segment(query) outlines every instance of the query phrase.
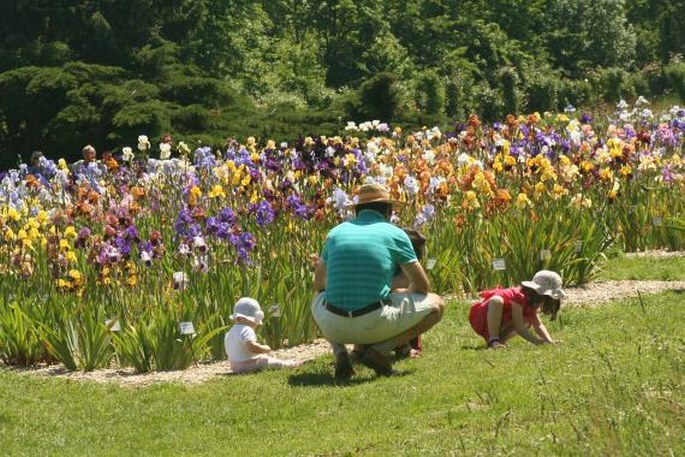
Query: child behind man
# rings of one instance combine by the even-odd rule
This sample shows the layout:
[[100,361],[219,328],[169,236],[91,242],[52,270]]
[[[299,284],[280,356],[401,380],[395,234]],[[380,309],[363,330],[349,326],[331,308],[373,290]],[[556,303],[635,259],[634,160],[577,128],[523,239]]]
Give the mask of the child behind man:
[[[427,237],[418,230],[411,228],[404,228],[405,233],[407,233],[418,260],[422,262],[425,256]],[[419,334],[407,344],[399,347],[395,349],[396,356],[401,357],[406,357],[415,358],[420,356],[422,351],[422,346],[421,335]]]
[[224,342],[225,350],[233,373],[244,373],[257,371],[267,368],[293,368],[301,366],[302,362],[295,360],[283,360],[263,355],[272,351],[268,345],[258,343],[255,328],[263,322],[264,314],[257,300],[247,297],[242,297],[235,304],[233,313],[230,317],[234,324],[225,335]]

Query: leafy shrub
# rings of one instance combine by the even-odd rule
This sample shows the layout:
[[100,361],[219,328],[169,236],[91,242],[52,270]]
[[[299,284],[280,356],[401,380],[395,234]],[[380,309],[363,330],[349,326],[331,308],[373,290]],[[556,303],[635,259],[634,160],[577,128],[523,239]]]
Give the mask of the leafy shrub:
[[564,106],[570,104],[574,106],[582,106],[591,104],[596,99],[598,95],[593,89],[593,86],[586,80],[567,80],[569,79],[561,81],[559,100],[560,104]]
[[499,71],[499,82],[502,95],[502,101],[504,109],[506,113],[515,113],[519,112],[520,106],[520,101],[521,97],[519,87],[519,78],[515,68],[511,67],[505,67]]
[[379,73],[374,76],[362,84],[358,91],[359,103],[358,108],[359,112],[355,113],[357,118],[374,119],[378,119],[387,122],[391,121],[397,117],[397,109],[399,101],[397,92],[395,88],[396,79],[395,75],[388,73]]
[[206,108],[200,105],[191,105],[189,106],[182,107],[172,114],[171,119],[173,125],[181,131],[190,132],[203,132],[207,130],[210,119],[210,113]]
[[484,120],[491,121],[503,117],[504,113],[504,107],[502,101],[498,96],[497,92],[491,88],[485,83],[481,83],[476,90],[475,97],[476,103]]
[[527,93],[527,109],[532,112],[537,111],[549,111],[554,109],[557,104],[561,85],[559,79],[554,75],[545,75],[537,73],[531,77],[526,89]]
[[439,114],[441,113],[445,104],[445,91],[443,83],[439,75],[434,71],[427,71],[419,76],[416,87],[417,97],[421,110],[430,115]]
[[621,99],[631,99],[637,96],[635,89],[631,84],[630,73],[618,67],[611,67],[597,70],[593,75],[593,79],[599,88],[602,98],[607,101],[615,101]]
[[668,88],[680,97],[681,100],[685,100],[685,62],[680,61],[678,62],[674,62],[664,67],[664,73],[668,84]]

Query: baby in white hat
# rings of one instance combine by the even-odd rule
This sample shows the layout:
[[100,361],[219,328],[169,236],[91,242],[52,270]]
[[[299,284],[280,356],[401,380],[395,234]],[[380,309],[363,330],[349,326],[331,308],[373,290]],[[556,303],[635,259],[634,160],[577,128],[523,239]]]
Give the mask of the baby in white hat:
[[272,349],[267,345],[258,343],[255,328],[263,322],[264,314],[257,300],[249,297],[242,297],[235,304],[233,313],[230,317],[234,324],[225,335],[224,342],[225,350],[233,373],[242,373],[258,371],[267,368],[292,368],[300,366],[302,362],[294,360],[282,360],[266,356]]

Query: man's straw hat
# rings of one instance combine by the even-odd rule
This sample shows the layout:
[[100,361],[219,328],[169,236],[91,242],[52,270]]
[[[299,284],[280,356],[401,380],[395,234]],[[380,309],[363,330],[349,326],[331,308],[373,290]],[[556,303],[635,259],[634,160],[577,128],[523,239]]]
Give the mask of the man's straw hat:
[[365,184],[360,187],[357,197],[357,201],[352,205],[357,206],[362,204],[379,202],[390,203],[394,205],[398,205],[402,203],[391,198],[389,189],[384,185],[376,183],[371,183],[369,184]]

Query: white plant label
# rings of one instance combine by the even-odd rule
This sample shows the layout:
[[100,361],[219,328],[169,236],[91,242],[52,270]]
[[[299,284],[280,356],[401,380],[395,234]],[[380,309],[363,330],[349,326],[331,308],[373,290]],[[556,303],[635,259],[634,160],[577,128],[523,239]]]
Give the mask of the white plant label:
[[583,247],[583,241],[576,241],[574,245],[574,251],[575,253],[579,253],[582,251]]
[[495,271],[499,271],[506,270],[506,265],[504,259],[496,259],[492,261],[493,268]]
[[656,227],[662,226],[662,218],[657,216],[658,217],[653,217],[652,222],[653,226]]
[[120,323],[118,318],[113,318],[115,319],[105,319],[104,324],[113,332],[117,332],[121,331]]
[[550,249],[544,249],[540,251],[539,256],[540,260],[544,261],[549,260],[550,260],[552,256],[551,253]]
[[194,326],[192,321],[185,321],[179,323],[179,330],[181,334],[186,335],[190,335],[195,334],[195,331]]
[[427,264],[426,266],[427,270],[432,270],[435,266],[437,262],[438,261],[434,258],[430,258],[427,260]]
[[281,317],[281,312],[280,305],[278,304],[274,304],[269,307],[268,312],[272,317]]

